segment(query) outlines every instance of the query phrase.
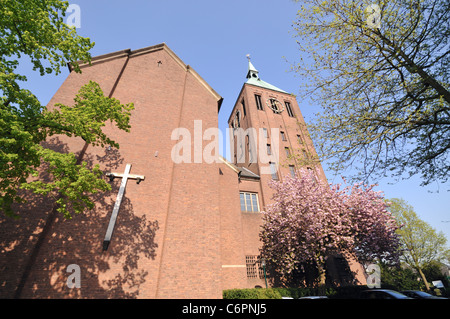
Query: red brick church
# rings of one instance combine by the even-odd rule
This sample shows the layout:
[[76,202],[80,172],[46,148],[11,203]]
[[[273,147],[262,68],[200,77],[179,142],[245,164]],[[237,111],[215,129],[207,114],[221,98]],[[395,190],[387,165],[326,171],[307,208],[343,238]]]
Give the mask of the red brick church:
[[[260,211],[271,201],[271,190],[267,183],[272,179],[281,180],[305,165],[312,177],[326,181],[322,167],[307,160],[317,155],[306,129],[295,96],[262,80],[250,60],[247,76],[228,120],[232,153],[229,161],[220,156],[209,133],[217,131],[222,98],[193,68],[185,64],[165,43],[137,50],[125,50],[95,57],[90,65],[81,65],[82,73],[71,72],[49,103],[71,105],[79,88],[91,80],[99,83],[105,95],[117,98],[123,104],[133,102],[135,107],[131,119],[131,133],[124,133],[107,124],[104,131],[120,144],[120,150],[85,145],[83,141],[62,136],[49,138],[47,146],[64,152],[85,153],[84,158],[90,165],[99,164],[113,188],[109,193],[96,195],[96,208],[69,221],[52,212],[52,202],[44,198],[31,198],[29,203],[18,208],[19,221],[0,216],[0,298],[221,298],[223,289],[265,287],[265,281],[259,258],[259,230],[261,223]],[[340,279],[339,261],[336,257],[328,272]],[[363,269],[354,263],[352,267],[360,281],[364,281]],[[181,135],[189,132],[192,143],[181,145]],[[302,155],[293,157],[293,151]]]

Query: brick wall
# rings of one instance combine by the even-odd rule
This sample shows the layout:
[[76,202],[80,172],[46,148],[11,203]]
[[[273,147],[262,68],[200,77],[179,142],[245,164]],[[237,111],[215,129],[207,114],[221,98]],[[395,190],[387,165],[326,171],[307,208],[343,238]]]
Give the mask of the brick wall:
[[[112,183],[112,192],[97,195],[95,210],[66,221],[58,214],[52,222],[47,219],[52,206],[50,201],[40,200],[17,209],[25,217],[18,222],[1,217],[2,229],[0,236],[2,258],[0,279],[2,298],[14,298],[18,283],[23,283],[18,297],[29,298],[221,298],[220,258],[219,176],[217,164],[174,163],[171,158],[171,151],[176,142],[171,140],[172,130],[184,126],[192,133],[194,120],[201,118],[204,130],[210,127],[217,127],[217,115],[220,98],[193,69],[186,65],[164,44],[135,51],[126,50],[93,59],[93,65],[82,67],[82,74],[71,73],[49,103],[71,104],[78,89],[90,80],[98,81],[106,96],[110,95],[125,103],[133,102],[135,106],[131,121],[131,133],[125,133],[108,124],[103,130],[121,145],[119,150],[88,146],[84,160],[91,164],[99,164],[104,171],[123,172],[127,163],[132,164],[131,173],[145,175],[145,180],[138,184],[132,180],[128,182],[111,242],[107,251],[102,251],[102,243],[121,180],[116,178]],[[48,139],[48,146],[66,151],[79,152],[85,144],[80,140],[59,136]],[[69,274],[65,271],[70,264],[79,264],[81,272],[81,288],[68,288],[66,282]]]

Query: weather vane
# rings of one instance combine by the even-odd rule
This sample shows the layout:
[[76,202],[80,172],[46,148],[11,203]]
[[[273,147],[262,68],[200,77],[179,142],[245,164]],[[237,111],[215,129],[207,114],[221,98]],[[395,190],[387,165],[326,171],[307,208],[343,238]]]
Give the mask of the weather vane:
[[250,54],[247,54],[246,56],[249,61],[250,61],[251,57],[250,59]]

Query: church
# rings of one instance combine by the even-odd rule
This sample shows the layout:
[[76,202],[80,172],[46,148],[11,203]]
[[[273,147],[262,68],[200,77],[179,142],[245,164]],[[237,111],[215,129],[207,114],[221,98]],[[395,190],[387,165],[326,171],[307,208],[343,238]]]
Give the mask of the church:
[[[63,152],[84,153],[83,160],[90,165],[99,165],[112,187],[111,191],[94,195],[96,208],[67,221],[52,210],[52,202],[37,196],[16,209],[21,219],[0,218],[0,298],[147,298],[188,299],[221,298],[224,289],[265,287],[267,280],[263,261],[259,258],[261,245],[259,237],[262,210],[271,202],[272,192],[268,182],[294,175],[300,167],[306,168],[313,178],[327,181],[321,165],[310,160],[316,154],[295,96],[261,79],[258,71],[249,59],[248,70],[243,70],[243,85],[228,119],[231,152],[228,160],[218,154],[215,141],[222,98],[191,66],[184,63],[165,43],[136,50],[125,50],[94,57],[90,64],[81,64],[82,73],[71,72],[49,103],[49,107],[57,103],[71,105],[79,89],[90,81],[98,82],[105,95],[117,98],[122,104],[134,103],[131,119],[131,130],[128,134],[107,123],[103,131],[120,145],[119,149],[104,148],[85,144],[83,140],[53,135],[45,146]],[[335,280],[344,280],[347,275],[338,266],[346,261],[335,257],[327,269]],[[362,266],[350,262],[355,279],[365,283]],[[192,143],[186,143],[188,134]]]

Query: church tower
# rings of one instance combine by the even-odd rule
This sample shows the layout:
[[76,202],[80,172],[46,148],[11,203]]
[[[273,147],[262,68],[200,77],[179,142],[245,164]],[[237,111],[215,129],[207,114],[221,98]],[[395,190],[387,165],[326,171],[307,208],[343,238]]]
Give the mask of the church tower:
[[313,178],[326,182],[326,177],[320,163],[317,159],[317,155],[306,127],[305,121],[301,113],[295,96],[261,79],[259,73],[250,60],[248,55],[248,70],[246,79],[229,118],[228,123],[233,133],[231,149],[231,161],[236,165],[261,177],[262,191],[262,206],[266,205],[272,196],[267,184],[271,180],[282,180],[287,175],[293,176],[302,168],[308,171]]
[[[266,285],[260,254],[261,243],[259,237],[262,221],[260,213],[272,200],[273,191],[268,184],[273,180],[282,181],[288,176],[294,176],[301,171],[308,173],[312,178],[328,183],[307,129],[305,121],[301,113],[295,96],[261,79],[259,72],[249,59],[246,81],[243,85],[228,120],[230,131],[230,160],[239,173],[239,189],[241,213],[243,251],[245,256],[247,279],[245,285],[249,288]],[[352,281],[353,276],[349,276],[350,267],[354,273],[362,274],[359,264],[348,262],[339,255],[328,258],[327,269],[333,280],[343,283]],[[359,275],[358,280],[362,282],[363,278]]]

